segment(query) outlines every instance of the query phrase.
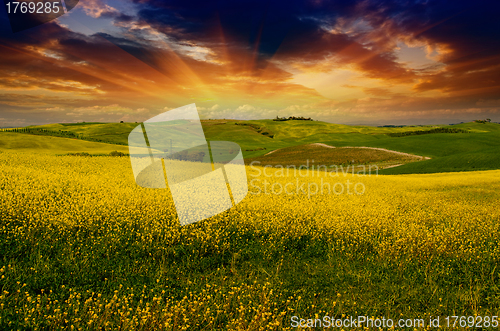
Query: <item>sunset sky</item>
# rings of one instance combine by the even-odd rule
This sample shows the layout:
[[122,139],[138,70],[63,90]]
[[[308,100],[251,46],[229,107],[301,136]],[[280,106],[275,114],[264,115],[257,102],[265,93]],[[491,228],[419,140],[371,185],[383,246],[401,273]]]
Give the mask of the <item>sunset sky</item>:
[[445,124],[489,118],[500,123],[500,6],[498,1],[321,1],[243,1],[81,0],[73,10],[53,21],[21,32],[13,33],[4,7],[0,21],[0,127],[63,122],[98,121],[142,121],[170,109],[196,102],[201,118],[259,119],[280,116],[304,116],[333,123],[378,125],[389,124]]

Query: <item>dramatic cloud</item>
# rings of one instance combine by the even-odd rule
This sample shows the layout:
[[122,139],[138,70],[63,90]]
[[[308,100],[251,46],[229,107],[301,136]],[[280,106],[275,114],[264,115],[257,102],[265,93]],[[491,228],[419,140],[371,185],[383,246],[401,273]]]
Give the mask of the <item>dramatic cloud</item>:
[[216,2],[175,0],[170,1],[152,0],[115,1],[93,0],[82,2],[68,14],[55,21],[13,35],[4,16],[0,21],[0,112],[4,122],[72,121],[92,117],[113,120],[141,120],[165,110],[196,102],[204,118],[266,118],[291,115],[306,116],[333,122],[379,123],[397,118],[401,123],[461,119],[484,116],[499,120],[500,70],[500,21],[496,18],[500,4],[463,1],[383,1],[371,0],[349,1],[220,1]]

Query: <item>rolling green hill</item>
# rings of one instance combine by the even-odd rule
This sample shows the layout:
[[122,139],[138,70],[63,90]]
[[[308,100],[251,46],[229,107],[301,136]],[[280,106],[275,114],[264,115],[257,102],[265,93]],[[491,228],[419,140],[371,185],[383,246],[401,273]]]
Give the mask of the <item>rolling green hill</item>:
[[77,135],[83,135],[83,136],[100,140],[113,144],[118,144],[127,145],[128,141],[128,133],[139,124],[135,123],[104,123],[94,122],[92,123],[73,123],[51,124],[36,126],[29,126],[26,128],[35,128],[53,131],[64,131],[71,132]]
[[[208,140],[221,140],[234,141],[240,145],[246,157],[256,157],[275,149],[319,142],[334,141],[339,146],[360,146],[366,142],[386,137],[387,133],[421,130],[427,130],[442,126],[411,126],[400,128],[386,128],[366,126],[351,126],[315,121],[284,121],[262,120],[241,121],[237,120],[202,120],[202,126]],[[137,123],[99,123],[74,123],[52,124],[26,127],[32,129],[43,129],[51,131],[64,131],[73,133],[78,136],[82,135],[86,137],[116,144],[127,144],[129,132],[139,124]]]
[[124,153],[128,153],[128,147],[124,146],[73,139],[57,137],[32,135],[19,133],[3,132],[0,131],[0,151],[5,150],[24,152],[44,153],[51,154],[81,153],[83,152],[93,154],[108,154],[113,151],[118,151]]
[[[224,140],[236,142],[241,145],[245,159],[257,159],[274,150],[292,147],[299,149],[313,143],[322,143],[337,147],[375,147],[432,158],[424,161],[414,162],[380,171],[384,174],[421,173],[500,169],[500,125],[495,123],[466,123],[455,125],[409,126],[400,128],[396,127],[351,126],[314,121],[284,121],[262,120],[243,121],[235,120],[203,120],[202,124],[207,140]],[[71,132],[80,137],[110,142],[106,144],[72,139],[17,133],[1,133],[0,149],[19,149],[42,152],[65,153],[71,152],[108,153],[113,150],[127,152],[127,147],[113,144],[127,144],[128,133],[139,123],[76,123],[72,124],[52,124],[27,127],[34,129]],[[286,160],[293,163],[313,158],[305,147],[303,151],[296,152],[297,160]],[[429,134],[424,134],[395,137],[387,134],[410,131],[430,131]],[[461,129],[469,133],[430,133],[437,128]],[[325,154],[334,152],[330,150]]]

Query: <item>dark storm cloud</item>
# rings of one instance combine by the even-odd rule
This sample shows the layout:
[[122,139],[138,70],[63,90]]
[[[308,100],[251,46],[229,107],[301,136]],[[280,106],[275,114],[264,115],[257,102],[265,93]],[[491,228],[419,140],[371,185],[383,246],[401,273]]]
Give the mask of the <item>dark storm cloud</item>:
[[[138,19],[181,41],[190,41],[206,45],[215,45],[221,42],[220,33],[224,34],[228,47],[244,47],[250,52],[257,51],[257,60],[264,60],[276,54],[280,60],[299,59],[305,63],[325,60],[328,56],[337,54],[352,44],[346,55],[340,54],[340,62],[357,64],[357,68],[372,78],[414,80],[416,72],[409,72],[398,63],[393,51],[396,38],[409,38],[431,45],[447,46],[448,52],[440,55],[439,60],[448,66],[444,75],[429,76],[427,80],[416,86],[417,91],[441,87],[450,90],[466,88],[467,83],[445,78],[476,70],[489,69],[497,61],[500,51],[500,20],[496,19],[500,11],[500,4],[492,1],[373,1],[220,1],[216,2],[175,0],[171,1],[152,0],[148,1],[136,1],[139,6]],[[377,40],[359,40],[363,33],[355,36],[340,32],[333,33],[327,29],[335,26],[339,19],[348,20],[363,20],[370,25],[371,31],[364,34],[373,37],[380,30]],[[484,79],[483,75],[472,75],[471,78]]]
[[269,56],[273,55],[287,36],[292,36],[298,39],[303,39],[307,37],[320,38],[322,34],[318,34],[321,22],[331,21],[343,13],[352,11],[355,2],[345,1],[334,4],[329,3],[325,5],[299,1],[220,1],[216,2],[198,1],[163,1],[154,0],[150,1],[137,1],[142,9],[138,13],[139,19],[148,23],[160,30],[169,31],[170,35],[174,36],[180,39],[191,39],[201,42],[219,42],[218,36],[213,34],[221,30],[231,40],[252,49],[257,45],[260,55]]
[[417,91],[423,91],[437,89],[447,92],[458,92],[475,89],[478,96],[497,95],[500,91],[500,69],[498,65],[500,61],[500,21],[497,16],[500,12],[500,2],[488,1],[428,1],[415,3],[394,1],[385,3],[376,9],[371,5],[364,7],[365,16],[374,26],[381,25],[391,19],[395,23],[385,32],[388,34],[409,36],[415,40],[420,40],[431,46],[445,47],[445,53],[438,55],[438,60],[445,65],[444,70],[436,74],[426,75],[422,81],[414,87]]

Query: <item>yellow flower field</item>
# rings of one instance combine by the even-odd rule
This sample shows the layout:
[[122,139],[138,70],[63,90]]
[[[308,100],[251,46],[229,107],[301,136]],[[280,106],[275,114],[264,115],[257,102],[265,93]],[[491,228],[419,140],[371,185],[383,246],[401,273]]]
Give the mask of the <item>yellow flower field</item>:
[[291,317],[351,316],[420,317],[455,315],[498,315],[500,304],[500,209],[500,171],[389,176],[365,175],[304,170],[287,174],[272,168],[247,167],[249,194],[236,207],[204,221],[181,227],[168,189],[147,189],[135,185],[129,159],[125,157],[82,157],[3,152],[0,157],[0,329],[20,329],[233,330],[291,329]]

